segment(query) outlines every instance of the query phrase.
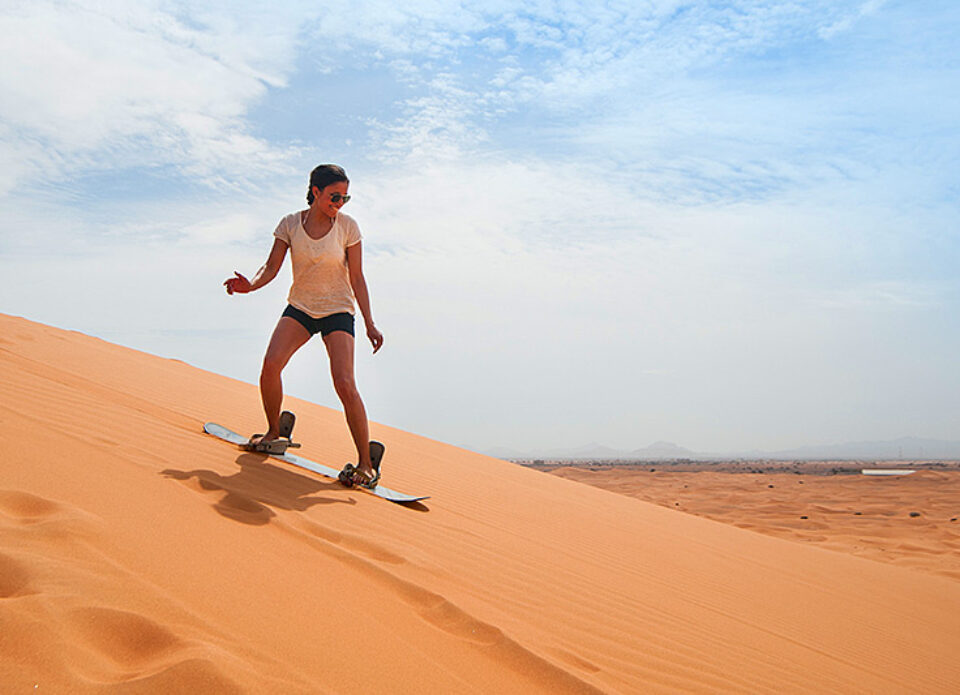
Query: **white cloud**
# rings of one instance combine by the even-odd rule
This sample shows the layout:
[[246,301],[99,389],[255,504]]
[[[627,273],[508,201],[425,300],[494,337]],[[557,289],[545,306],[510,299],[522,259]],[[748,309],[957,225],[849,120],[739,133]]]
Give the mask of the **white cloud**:
[[[44,180],[53,169],[115,168],[118,158],[126,166],[183,165],[191,174],[206,175],[243,163],[246,169],[274,169],[287,153],[246,132],[243,116],[248,108],[264,95],[268,86],[282,86],[295,56],[297,23],[268,22],[269,14],[230,7],[231,17],[154,2],[37,2],[12,7],[0,15],[0,41],[4,46],[4,60],[0,66],[0,88],[6,96],[0,103],[0,121],[6,124],[2,144],[4,158],[21,162],[19,176],[8,178],[7,191],[20,180]],[[23,141],[37,143],[23,167]]]
[[474,149],[488,138],[486,134],[472,125],[478,102],[476,95],[458,86],[455,78],[449,74],[440,74],[431,80],[429,95],[409,99],[397,109],[404,116],[390,123],[382,123],[371,119],[370,124],[374,133],[374,152],[377,159],[389,161],[399,159],[425,160],[439,158],[448,160]]
[[[793,445],[867,428],[896,430],[905,398],[950,406],[960,383],[938,380],[899,335],[927,336],[929,344],[956,344],[955,324],[930,318],[956,315],[956,208],[942,180],[956,158],[952,97],[939,97],[949,65],[926,84],[889,71],[908,55],[939,63],[917,40],[879,65],[871,50],[884,15],[876,4],[547,2],[463,4],[436,1],[405,5],[385,1],[343,6],[147,3],[27,3],[0,14],[0,36],[12,57],[0,67],[0,86],[13,98],[0,103],[1,186],[16,190],[0,208],[5,310],[84,330],[253,381],[267,336],[283,303],[285,278],[255,296],[226,298],[219,284],[236,269],[251,275],[264,260],[277,218],[301,205],[305,179],[317,150],[316,114],[293,114],[314,88],[332,92],[352,75],[374,73],[389,94],[359,89],[357,120],[369,116],[370,134],[323,140],[323,159],[342,156],[353,181],[351,209],[365,233],[369,284],[388,346],[375,358],[358,353],[362,386],[375,419],[474,446],[565,446],[598,439],[626,449],[664,438],[695,448]],[[189,191],[80,197],[70,180],[161,164]],[[290,366],[293,393],[336,406],[319,346]],[[273,117],[250,123],[250,108],[265,99]],[[52,278],[66,278],[74,290],[65,298]],[[45,53],[17,37],[52,45]]]
[[[496,148],[498,127],[515,115],[535,123],[538,136],[531,145],[569,154],[571,146],[589,145],[595,157],[645,159],[658,177],[675,178],[674,191],[704,183],[707,197],[719,197],[731,191],[729,185],[709,190],[733,170],[743,192],[782,188],[794,172],[785,171],[808,165],[792,154],[783,160],[784,141],[810,140],[810,129],[830,127],[824,116],[812,121],[809,114],[832,112],[828,99],[821,109],[794,102],[786,111],[770,112],[784,92],[764,81],[755,95],[704,91],[703,73],[747,56],[799,45],[815,51],[822,33],[832,26],[874,13],[880,6],[879,2],[786,4],[749,1],[690,4],[669,0],[643,3],[550,2],[518,4],[509,2],[462,6],[458,3],[426,2],[400,6],[393,3],[365,2],[348,9],[331,8],[309,29],[316,39],[311,48],[326,66],[389,64],[412,95],[397,102],[393,119],[371,118],[371,138],[391,160],[411,156],[452,158]],[[709,160],[671,151],[699,137],[710,151],[715,144],[758,153],[754,161],[722,161],[713,172]],[[820,176],[824,167],[815,163],[811,176]],[[790,131],[783,115],[800,127]],[[643,141],[658,144],[653,152]]]
[[[889,265],[901,256],[890,230],[884,229],[887,209],[844,209],[848,202],[816,204],[816,195],[793,202],[686,207],[639,199],[628,186],[587,167],[557,167],[553,161],[489,161],[440,163],[414,170],[398,166],[356,176],[357,214],[365,232],[369,283],[392,349],[362,368],[373,370],[374,398],[390,422],[422,432],[438,427],[465,444],[492,441],[527,447],[558,437],[557,428],[569,430],[568,446],[583,443],[586,430],[616,445],[633,446],[666,436],[696,447],[736,447],[745,434],[730,426],[730,413],[762,423],[772,433],[763,446],[776,446],[781,420],[800,422],[825,392],[839,407],[859,401],[861,388],[873,393],[878,363],[913,370],[898,345],[885,341],[890,327],[914,322],[947,304],[949,289],[940,279],[892,275]],[[470,415],[470,404],[503,402],[504,413],[489,424]],[[893,394],[875,394],[887,404],[876,417],[893,417]],[[527,431],[505,434],[511,416],[527,422]],[[864,362],[859,353],[872,338],[874,359]],[[425,386],[421,370],[403,367],[423,363],[433,378]],[[570,169],[591,174],[582,179],[569,177]],[[769,402],[779,394],[791,394],[791,399]]]
[[887,4],[887,0],[867,0],[864,2],[859,3],[859,7],[855,8],[847,14],[841,16],[829,25],[823,26],[819,29],[818,34],[823,38],[829,40],[840,34],[849,30],[861,19],[875,13]]
[[924,309],[934,307],[942,303],[946,287],[933,283],[921,281],[908,282],[887,280],[889,281],[865,282],[837,290],[812,290],[811,294],[817,296],[817,302],[826,309],[877,312],[889,312],[907,309]]

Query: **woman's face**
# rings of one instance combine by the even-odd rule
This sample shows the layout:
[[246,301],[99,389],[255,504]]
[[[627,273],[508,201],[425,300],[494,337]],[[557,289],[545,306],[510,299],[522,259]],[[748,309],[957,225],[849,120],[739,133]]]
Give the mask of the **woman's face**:
[[326,186],[323,190],[313,187],[313,192],[315,199],[313,206],[321,212],[331,218],[335,217],[341,208],[349,199],[348,192],[349,186],[349,182],[337,182]]

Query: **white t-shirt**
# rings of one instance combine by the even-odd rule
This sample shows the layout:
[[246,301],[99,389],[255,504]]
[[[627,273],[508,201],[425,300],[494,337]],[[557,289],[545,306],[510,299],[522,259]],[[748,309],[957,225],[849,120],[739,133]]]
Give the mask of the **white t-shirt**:
[[331,230],[318,241],[307,235],[302,223],[302,215],[299,211],[285,216],[278,225],[273,235],[287,244],[290,250],[293,270],[293,281],[288,298],[289,304],[315,318],[320,318],[342,312],[355,314],[354,295],[350,282],[346,256],[346,248],[362,241],[360,231],[355,219],[341,212],[335,218]]

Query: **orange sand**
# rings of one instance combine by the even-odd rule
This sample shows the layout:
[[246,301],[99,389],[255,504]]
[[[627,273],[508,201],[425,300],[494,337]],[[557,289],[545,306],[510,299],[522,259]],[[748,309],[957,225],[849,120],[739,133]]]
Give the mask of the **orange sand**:
[[[398,506],[235,448],[200,432],[206,419],[249,433],[261,424],[256,387],[87,337],[0,315],[0,692],[54,693],[585,692],[789,692],[952,693],[960,689],[960,581],[752,532],[471,453],[376,424],[372,433],[388,445],[384,484],[433,496],[420,509]],[[350,443],[340,413],[303,402],[289,402],[297,413],[302,455],[337,467],[350,458]]]
[[960,580],[960,470],[922,470],[905,477],[875,477],[856,474],[832,475],[797,475],[788,473],[740,474],[704,471],[680,473],[636,467],[608,467],[597,470],[579,466],[551,470],[555,475],[755,531],[915,569]]

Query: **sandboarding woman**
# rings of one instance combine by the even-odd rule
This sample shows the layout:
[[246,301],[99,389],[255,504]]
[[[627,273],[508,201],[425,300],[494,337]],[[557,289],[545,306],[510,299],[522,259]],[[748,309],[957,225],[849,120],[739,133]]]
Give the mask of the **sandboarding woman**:
[[274,233],[274,243],[267,260],[251,281],[238,272],[224,283],[228,294],[252,292],[268,284],[277,274],[289,248],[293,267],[293,282],[288,298],[288,304],[273,333],[262,364],[260,390],[268,425],[266,433],[250,441],[253,446],[278,439],[283,395],[281,373],[293,354],[315,334],[320,333],[328,354],[334,387],[343,405],[346,419],[358,453],[358,466],[345,469],[348,481],[371,488],[379,481],[379,464],[375,470],[371,458],[367,415],[355,382],[354,367],[354,298],[362,312],[368,337],[375,353],[382,347],[384,338],[373,322],[368,291],[362,269],[361,234],[356,221],[339,211],[350,198],[348,194],[349,181],[342,167],[325,163],[311,172],[307,196],[308,209],[289,214],[281,220]]

